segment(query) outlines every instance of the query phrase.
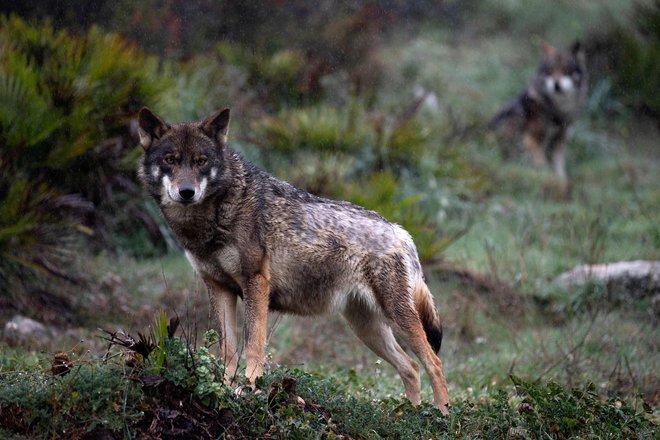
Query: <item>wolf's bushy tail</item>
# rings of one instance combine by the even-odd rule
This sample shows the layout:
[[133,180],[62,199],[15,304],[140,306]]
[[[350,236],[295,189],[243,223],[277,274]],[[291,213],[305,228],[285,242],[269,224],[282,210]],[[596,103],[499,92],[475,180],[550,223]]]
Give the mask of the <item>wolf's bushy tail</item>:
[[438,353],[441,347],[443,334],[442,325],[440,318],[436,310],[431,293],[425,283],[421,282],[415,292],[415,306],[418,313],[428,341],[435,353]]

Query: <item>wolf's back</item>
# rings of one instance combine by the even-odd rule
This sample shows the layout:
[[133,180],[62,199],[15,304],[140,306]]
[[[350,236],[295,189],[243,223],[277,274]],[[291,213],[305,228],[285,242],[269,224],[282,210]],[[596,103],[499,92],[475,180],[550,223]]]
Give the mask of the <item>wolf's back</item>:
[[524,98],[520,96],[510,102],[500,109],[496,115],[489,121],[488,126],[489,129],[494,130],[496,129],[506,122],[520,119],[524,117],[524,109],[522,103]]

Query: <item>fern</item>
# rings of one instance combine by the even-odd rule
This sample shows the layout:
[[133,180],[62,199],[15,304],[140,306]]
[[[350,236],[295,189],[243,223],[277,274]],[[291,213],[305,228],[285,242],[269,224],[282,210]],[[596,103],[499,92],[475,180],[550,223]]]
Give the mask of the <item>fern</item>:
[[14,150],[13,155],[20,154],[20,149],[31,147],[45,140],[62,122],[53,111],[49,99],[38,93],[34,79],[27,69],[20,72],[14,71],[12,75],[0,69],[0,101],[12,104],[0,106],[0,123],[1,127],[0,136],[6,148]]
[[[125,193],[139,188],[133,181],[136,156],[130,154],[136,147],[129,131],[129,123],[140,107],[151,102],[165,83],[159,79],[157,62],[117,36],[105,34],[93,27],[85,36],[74,36],[62,31],[55,31],[48,22],[29,24],[16,17],[0,18],[0,160],[3,172],[0,179],[0,302],[7,296],[19,297],[23,291],[32,292],[37,287],[48,289],[53,278],[78,283],[74,261],[79,250],[77,236],[80,231],[90,232],[75,219],[95,212],[95,223],[107,228],[120,227],[129,234],[145,226],[127,217],[132,212],[140,212],[140,219],[153,219],[136,197],[127,197]],[[121,203],[123,208],[118,216],[116,207]],[[129,166],[124,159],[130,156],[132,162]],[[102,237],[112,235],[100,230]]]

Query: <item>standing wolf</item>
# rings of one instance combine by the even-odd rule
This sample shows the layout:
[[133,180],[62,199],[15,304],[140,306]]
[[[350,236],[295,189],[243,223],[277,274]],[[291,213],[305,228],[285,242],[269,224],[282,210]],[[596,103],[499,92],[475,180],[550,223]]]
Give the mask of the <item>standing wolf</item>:
[[548,44],[543,45],[544,57],[535,75],[521,95],[498,112],[491,122],[491,127],[496,128],[503,125],[503,137],[509,142],[521,137],[523,145],[531,154],[534,165],[539,168],[545,167],[550,159],[554,173],[559,178],[564,192],[568,191],[568,185],[565,162],[565,144],[569,130],[586,99],[587,91],[587,74],[584,53],[579,42],[568,51],[558,50]]
[[237,370],[239,352],[236,334],[236,308],[238,296],[243,299],[245,307],[246,374],[251,384],[263,373],[268,311],[273,310],[302,315],[315,315],[331,311],[341,312],[357,335],[369,348],[396,368],[403,382],[407,396],[413,404],[420,404],[420,384],[419,367],[396,341],[394,333],[405,341],[420,360],[430,377],[436,405],[446,414],[449,400],[441,361],[436,354],[440,348],[442,336],[441,323],[423,276],[416,249],[410,235],[398,225],[392,224],[376,213],[345,202],[319,198],[277,179],[239,156],[226,145],[230,112],[225,108],[202,122],[170,124],[144,107],[138,117],[140,142],[146,152],[139,167],[139,175],[147,190],[158,203],[167,222],[185,251],[188,259],[207,287],[222,339],[221,352],[226,364],[226,380],[233,378]]

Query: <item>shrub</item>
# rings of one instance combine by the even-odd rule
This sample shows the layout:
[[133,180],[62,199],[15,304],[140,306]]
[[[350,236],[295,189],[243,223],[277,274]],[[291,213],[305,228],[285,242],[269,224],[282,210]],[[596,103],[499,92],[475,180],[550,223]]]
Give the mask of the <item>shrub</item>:
[[112,364],[99,365],[91,363],[80,365],[64,376],[52,377],[40,371],[16,372],[4,373],[0,386],[0,410],[4,416],[0,426],[7,431],[21,434],[31,438],[83,438],[87,433],[102,429],[114,432],[122,432],[139,419],[142,415],[138,405],[142,394],[140,388],[129,380],[123,368]]
[[346,155],[357,158],[356,171],[365,172],[386,171],[399,174],[402,170],[416,167],[422,159],[424,150],[429,144],[428,129],[415,119],[417,106],[405,109],[401,115],[376,112],[369,112],[363,101],[356,98],[350,98],[341,110],[333,106],[323,105],[285,110],[281,111],[277,116],[267,116],[253,122],[251,140],[266,151],[281,155],[294,155],[302,151],[317,153],[332,153],[339,156]]
[[218,53],[222,62],[227,64],[244,72],[249,89],[255,90],[260,101],[271,108],[277,109],[290,105],[298,105],[308,99],[308,91],[304,86],[303,80],[305,61],[303,54],[299,51],[292,49],[285,49],[269,53],[263,53],[225,42],[218,45]]
[[569,390],[556,383],[551,382],[544,385],[534,384],[513,376],[511,378],[522,400],[519,406],[519,412],[522,416],[528,432],[547,433],[560,438],[639,438],[650,433],[651,427],[643,412],[616,398],[604,400],[599,396],[593,384],[574,388]]
[[161,233],[157,223],[136,196],[134,140],[129,126],[133,115],[144,104],[151,103],[163,84],[156,79],[157,67],[155,60],[148,58],[117,36],[104,34],[95,27],[81,38],[54,31],[50,24],[29,24],[15,17],[1,18],[0,41],[0,141],[0,164],[3,170],[0,180],[0,259],[1,296],[19,295],[22,290],[32,293],[39,284],[47,285],[52,277],[75,282],[77,270],[71,265],[79,251],[74,238],[79,232],[94,233],[98,244],[112,246],[112,236],[146,230],[153,242],[160,243]]
[[649,3],[638,3],[633,15],[635,27],[631,29],[619,29],[613,37],[616,53],[615,73],[619,90],[629,104],[647,111],[660,121],[660,0]]
[[345,112],[341,112],[333,107],[319,106],[318,107],[294,109],[283,111],[277,116],[265,117],[254,122],[252,127],[256,141],[265,149],[281,154],[289,155],[302,150],[309,150],[315,152],[322,152],[326,151],[356,154],[359,150],[373,145],[373,135],[368,128],[359,123],[365,119],[363,114],[357,114],[358,122],[350,119],[355,115]]

